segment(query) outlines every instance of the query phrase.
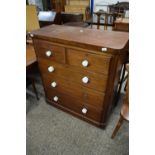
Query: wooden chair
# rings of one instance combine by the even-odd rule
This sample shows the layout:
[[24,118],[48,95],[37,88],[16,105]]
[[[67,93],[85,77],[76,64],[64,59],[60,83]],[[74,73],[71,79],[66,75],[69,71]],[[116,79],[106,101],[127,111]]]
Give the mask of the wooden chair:
[[90,26],[88,24],[83,21],[83,14],[81,13],[71,13],[61,12],[62,24],[68,26],[83,27],[84,28]]
[[27,5],[26,8],[26,43],[31,43],[32,45],[32,40],[30,36],[30,32],[32,31],[40,28],[39,23],[39,21],[37,15],[36,6],[34,5]]
[[27,5],[26,8],[26,32],[31,32],[32,31],[40,28],[38,19],[37,15],[36,6],[34,5]]
[[62,24],[70,22],[83,22],[83,14],[81,13],[73,13],[61,12]]
[[113,139],[121,126],[124,120],[129,121],[129,66],[127,63],[126,68],[126,69],[128,72],[127,87],[127,89],[123,104],[122,109],[121,107],[120,117],[118,122],[112,134],[111,138]]
[[35,94],[37,100],[39,100],[38,94],[37,91],[35,84],[35,77],[34,73],[37,68],[37,60],[33,45],[34,44],[26,44],[26,89],[30,84],[31,86],[32,84],[32,86],[34,94],[32,94],[32,92],[30,92],[27,88],[26,91],[27,94],[31,94],[33,95]]
[[[26,8],[26,88],[31,84],[33,88],[33,92],[34,92],[37,99],[38,101],[39,99],[35,84],[35,79],[33,75],[34,69],[35,71],[36,66],[35,66],[37,62],[35,52],[33,46],[32,40],[30,34],[31,31],[35,30],[40,28],[39,23],[38,17],[37,15],[36,6],[34,5],[27,5]],[[26,89],[27,93],[31,93],[27,90]]]
[[[39,100],[38,94],[35,84],[35,78],[31,77],[28,75],[27,74],[26,81],[26,88],[30,85],[32,85],[33,91],[35,95],[37,100]],[[30,90],[29,92],[27,88],[26,92],[29,93],[30,93]]]

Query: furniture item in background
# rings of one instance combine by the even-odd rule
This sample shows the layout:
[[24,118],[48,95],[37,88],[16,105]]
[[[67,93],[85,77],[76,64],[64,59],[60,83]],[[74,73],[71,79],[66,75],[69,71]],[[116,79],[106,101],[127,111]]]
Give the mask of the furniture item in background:
[[40,28],[38,19],[37,15],[36,6],[34,5],[27,5],[26,8],[26,32],[31,32],[32,31]]
[[127,85],[127,89],[125,97],[122,108],[121,107],[120,117],[118,122],[112,134],[111,138],[113,139],[117,133],[122,124],[124,120],[129,121],[129,66],[127,63],[126,68],[126,69],[128,73]]
[[104,16],[104,30],[107,30],[107,26],[113,26],[114,24],[115,16],[117,16],[113,13],[109,13],[104,11],[97,11],[99,12],[94,12],[95,15],[97,15],[97,29],[99,29],[100,25],[100,21],[101,15]]
[[66,4],[66,0],[50,0],[51,4],[51,7],[53,11],[59,12],[63,12],[65,10],[64,7]]
[[61,13],[53,11],[40,11],[38,15],[39,23],[41,28],[42,27],[47,26],[53,24],[61,24]]
[[[30,76],[27,74],[26,77],[26,88],[30,85],[32,85],[33,91],[35,95],[37,100],[39,100],[38,93],[35,85],[35,81],[34,77]],[[32,94],[33,93],[29,93],[31,92],[27,89],[26,91],[28,94]]]
[[86,16],[88,19],[88,14],[89,0],[68,0],[68,2],[65,6],[65,12],[72,13],[81,13],[85,16],[83,16],[84,18],[82,19],[86,20]]
[[62,25],[68,26],[72,26],[77,27],[87,28],[89,25],[87,23],[83,22],[69,22]]
[[72,26],[83,27],[88,27],[89,25],[87,23],[83,22],[83,14],[81,13],[71,13],[61,12],[61,17],[63,26],[64,25]]
[[46,96],[46,99],[48,103],[56,107],[74,115],[99,127],[105,127],[107,119],[110,114],[112,109],[114,108],[118,84],[122,66],[126,60],[127,56],[128,42],[128,33],[120,32],[112,32],[88,29],[67,26],[57,25],[52,25],[40,30],[33,32],[33,41],[38,60]]
[[125,13],[126,10],[129,10],[129,2],[118,2],[118,3],[111,5],[107,6],[109,7],[109,12],[114,13]]
[[[35,65],[37,61],[36,56],[34,49],[33,44],[26,44],[26,88],[31,84],[33,88],[33,90],[38,101],[39,99],[38,95],[35,85],[35,79],[33,75],[33,70],[35,69]],[[26,91],[27,93],[32,94],[29,90],[28,92],[28,88]]]
[[31,65],[37,61],[36,55],[35,52],[33,45],[34,44],[26,44],[26,67],[30,66]]
[[117,19],[115,18],[122,15],[119,13],[112,13],[106,12],[102,10],[92,13],[94,14],[91,19],[84,21],[87,23],[92,26],[93,25],[97,25],[97,29],[99,29],[101,25],[104,26],[104,30],[107,30],[108,25],[109,26],[113,27],[114,25],[114,21]]
[[61,14],[62,24],[70,22],[83,22],[83,14],[81,13],[73,13],[61,12]]
[[47,11],[52,10],[52,6],[51,1],[54,1],[52,0],[41,0],[43,7],[42,11]]
[[114,25],[113,30],[118,31],[122,31],[129,32],[129,19],[127,18],[120,18],[116,19],[116,21],[114,23]]
[[[33,45],[31,41],[32,41],[31,39],[32,35],[31,37],[31,31],[35,30],[40,28],[39,24],[36,10],[36,6],[34,5],[27,5],[26,8],[26,87],[31,84],[32,84],[33,90],[38,101],[38,99],[39,99],[37,91],[35,85],[35,80],[31,74],[29,73],[33,73],[33,71],[36,67],[36,65],[37,61],[36,56]],[[30,95],[30,91],[26,90],[28,94],[29,93]]]

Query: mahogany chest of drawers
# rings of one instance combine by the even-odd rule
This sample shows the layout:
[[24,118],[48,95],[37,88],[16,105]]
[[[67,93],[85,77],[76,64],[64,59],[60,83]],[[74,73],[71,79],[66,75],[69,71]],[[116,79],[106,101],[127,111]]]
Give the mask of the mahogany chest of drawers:
[[46,101],[50,104],[75,116],[93,124],[100,127],[105,127],[106,125],[107,119],[114,105],[117,94],[117,88],[123,63],[125,62],[128,55],[128,33],[122,32],[112,32],[88,29],[80,28],[76,27],[52,25],[32,32],[33,41],[38,61],[42,79],[46,96]]

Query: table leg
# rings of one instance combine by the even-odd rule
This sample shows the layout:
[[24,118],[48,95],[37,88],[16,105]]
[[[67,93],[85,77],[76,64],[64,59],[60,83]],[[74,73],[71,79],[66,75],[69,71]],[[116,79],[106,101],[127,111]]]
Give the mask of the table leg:
[[100,15],[97,15],[97,29],[99,29],[100,25]]
[[107,30],[107,15],[105,15],[105,21],[104,30]]

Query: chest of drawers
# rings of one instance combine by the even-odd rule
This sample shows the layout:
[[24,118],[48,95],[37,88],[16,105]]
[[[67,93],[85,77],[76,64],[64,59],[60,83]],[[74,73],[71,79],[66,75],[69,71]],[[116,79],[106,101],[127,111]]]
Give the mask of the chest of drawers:
[[128,54],[128,33],[122,32],[111,32],[73,27],[65,26],[52,25],[33,32],[32,34],[34,46],[36,53],[40,70],[45,92],[46,96],[46,101],[50,104],[75,116],[93,124],[100,127],[106,127],[107,119],[113,108],[117,94],[117,88],[123,63],[126,61]]

